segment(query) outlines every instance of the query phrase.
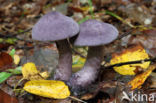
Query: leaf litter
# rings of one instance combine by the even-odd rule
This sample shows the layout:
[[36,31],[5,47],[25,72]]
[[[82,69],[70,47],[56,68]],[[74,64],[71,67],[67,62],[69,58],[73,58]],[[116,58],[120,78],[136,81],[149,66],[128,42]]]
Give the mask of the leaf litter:
[[[12,77],[17,76],[21,77],[16,79],[19,80],[22,78],[21,73],[21,69],[16,69],[29,61],[35,63],[39,71],[44,71],[47,65],[46,71],[53,71],[56,67],[58,56],[56,46],[53,46],[49,43],[32,42],[30,30],[39,18],[43,15],[52,10],[56,10],[74,18],[77,22],[81,23],[89,19],[93,18],[102,21],[110,23],[117,27],[120,33],[120,35],[132,30],[130,34],[121,36],[123,40],[119,39],[109,45],[105,46],[105,57],[102,66],[102,70],[104,66],[110,65],[111,55],[114,53],[119,53],[125,49],[129,49],[133,45],[141,44],[146,52],[150,56],[147,58],[155,57],[156,50],[155,43],[155,29],[156,25],[155,18],[155,10],[154,10],[156,2],[153,0],[143,0],[142,2],[139,0],[121,0],[117,1],[111,0],[106,1],[104,0],[84,0],[87,2],[76,0],[66,0],[68,1],[60,0],[46,0],[30,1],[26,0],[22,1],[18,1],[0,0],[0,23],[1,21],[0,30],[0,36],[2,40],[0,44],[1,53],[0,56],[0,69],[2,74],[7,74],[7,76],[2,77],[0,87],[3,91],[3,84],[6,87],[11,84],[7,84],[7,79],[14,82]],[[113,68],[108,68],[112,70],[106,70],[98,76],[97,80],[93,87],[91,85],[90,93],[89,91],[85,94],[81,96],[86,102],[91,103],[95,103],[100,102],[104,103],[109,102],[114,102],[116,101],[122,103],[121,99],[123,95],[122,96],[122,91],[125,91],[126,93],[130,93],[130,88],[126,87],[128,82],[132,87],[136,86],[136,90],[144,91],[147,93],[155,93],[155,75],[155,70],[149,70],[142,71],[133,76],[134,79],[130,78],[126,79],[127,75],[123,76],[113,71]],[[45,103],[48,102],[52,102],[57,103],[65,101],[69,103],[73,102],[76,103],[79,101],[73,100],[69,98],[61,100],[47,99],[41,97],[35,96],[29,96],[21,97],[19,93],[17,96],[19,100],[23,99],[24,102],[29,103],[37,103],[41,101]],[[77,59],[74,59],[73,67],[78,68],[82,68],[84,61],[84,57],[83,59],[79,57],[78,53],[74,53],[76,57],[72,57]],[[16,56],[9,55],[10,48],[14,48],[17,50],[15,52]],[[45,52],[44,49],[54,50],[49,57],[52,57],[54,59],[48,59],[47,53],[49,56],[49,52]],[[86,52],[85,48],[80,48],[80,50],[85,51],[85,53],[79,52],[86,57]],[[23,88],[23,85],[18,85],[17,89]],[[120,83],[119,79],[124,80]],[[4,103],[8,103],[10,99],[8,99],[8,102],[5,101]],[[135,67],[139,70],[140,70],[140,67]],[[139,81],[141,77],[145,78]],[[3,98],[9,98],[11,97],[7,96]],[[152,62],[149,67],[154,64]],[[4,101],[0,98],[0,102]],[[41,49],[36,49],[37,46]],[[14,86],[17,86],[17,81]],[[42,74],[37,73],[38,76]],[[2,94],[6,95],[5,93],[1,92]],[[31,99],[26,97],[32,97]],[[36,100],[37,97],[40,100]],[[49,62],[52,60],[54,62]],[[110,15],[110,13],[114,15]],[[107,73],[107,75],[103,74]]]

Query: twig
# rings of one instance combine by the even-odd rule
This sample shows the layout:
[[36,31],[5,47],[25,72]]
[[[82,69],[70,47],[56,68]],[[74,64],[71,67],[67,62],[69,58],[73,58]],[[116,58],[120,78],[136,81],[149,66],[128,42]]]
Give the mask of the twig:
[[126,21],[122,18],[116,14],[107,10],[106,9],[106,14],[110,15],[121,21],[126,24],[132,28],[137,28],[129,22]]
[[77,101],[84,103],[88,103],[78,98],[71,96],[68,97],[70,98]]
[[16,38],[17,35],[22,34],[28,32],[32,30],[32,28],[28,28],[30,29],[25,30],[22,32],[21,32],[14,34],[10,34],[4,35],[1,33],[0,32],[0,37],[3,38]]
[[150,62],[148,61],[155,62],[156,61],[156,57],[148,59],[147,59],[135,61],[126,62],[114,64],[115,65],[105,66],[107,67],[103,66],[102,67],[102,68],[107,69],[120,66],[124,65],[135,64],[140,64],[146,62]]
[[18,40],[23,41],[30,43],[32,43],[32,41],[31,40],[27,40],[16,37],[17,35],[25,33],[30,31],[31,29],[32,31],[32,28],[28,28],[30,29],[25,30],[22,32],[14,34],[10,34],[4,35],[1,33],[0,34],[0,38],[14,38]]
[[118,36],[117,40],[121,39],[126,36],[130,35],[133,30],[131,28],[131,30]]
[[73,48],[72,47],[72,51],[76,54],[83,58],[85,58],[87,57],[83,55],[77,51]]
[[15,91],[17,87],[24,79],[25,78],[21,78],[18,82],[19,83],[15,84],[13,91]]

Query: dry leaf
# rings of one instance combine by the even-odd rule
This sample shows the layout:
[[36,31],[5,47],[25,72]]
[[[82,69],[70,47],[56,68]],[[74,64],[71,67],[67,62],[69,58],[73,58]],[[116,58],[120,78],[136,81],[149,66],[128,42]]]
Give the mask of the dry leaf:
[[[145,50],[144,49],[141,45],[137,45],[137,46],[130,48],[129,48],[125,50],[120,53],[114,53],[112,56],[111,63],[110,61],[111,65],[119,63],[126,62],[141,60],[148,59],[149,57]],[[137,67],[140,67],[144,69],[147,69],[150,63],[151,62],[145,62],[141,64],[132,64],[120,66],[118,67],[114,67],[114,70],[119,73],[123,75],[135,75],[135,69],[136,71]]]
[[22,70],[23,78],[29,80],[39,80],[44,79],[40,76],[39,72],[36,67],[34,63],[29,62],[29,63],[24,64],[24,67],[23,65]]
[[3,50],[7,50],[11,44],[7,43],[0,43],[0,49]]
[[147,78],[155,68],[155,65],[151,65],[148,70],[138,75],[132,80],[129,82],[128,81],[128,85],[130,85],[132,90],[138,88],[140,88],[143,83],[144,83]]
[[13,59],[12,58],[8,53],[2,52],[0,54],[0,69],[3,70],[9,68],[10,68],[13,63]]
[[152,29],[148,29],[150,30],[138,31],[139,30],[133,32],[135,33],[132,33],[137,35],[131,35],[127,36],[122,39],[122,44],[125,45],[125,44],[128,45],[138,44],[139,43],[144,46],[144,48],[148,50],[149,54],[153,57],[155,57],[156,53],[155,51],[156,45],[155,46],[156,42],[156,30]]
[[25,90],[30,93],[45,97],[59,99],[63,99],[68,97],[69,95],[70,97],[70,92],[68,87],[65,83],[61,81],[49,80],[31,80],[33,81],[29,81],[25,84],[24,89]]
[[47,71],[39,73],[44,79],[47,79],[49,77],[49,73]]
[[15,64],[18,65],[20,61],[20,57],[19,56],[15,54],[13,57],[14,61]]

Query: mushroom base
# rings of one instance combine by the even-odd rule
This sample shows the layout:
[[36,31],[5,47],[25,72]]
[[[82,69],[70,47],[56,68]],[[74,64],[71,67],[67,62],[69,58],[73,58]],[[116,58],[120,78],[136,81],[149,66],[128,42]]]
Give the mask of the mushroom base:
[[72,91],[76,93],[74,94],[78,94],[75,92],[79,92],[83,90],[87,90],[87,89],[90,85],[91,84],[94,82],[98,75],[101,64],[103,57],[103,47],[101,46],[97,46],[95,47],[90,47],[88,51],[87,59],[85,63],[83,68],[81,70],[74,74],[72,76],[68,82],[67,84],[71,87]]

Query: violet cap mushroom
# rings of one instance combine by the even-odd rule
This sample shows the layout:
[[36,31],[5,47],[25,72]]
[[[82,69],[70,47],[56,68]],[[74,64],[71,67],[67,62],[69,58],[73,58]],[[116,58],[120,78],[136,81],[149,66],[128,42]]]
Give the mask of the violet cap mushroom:
[[54,11],[45,15],[40,19],[39,20],[35,25],[32,30],[32,37],[34,40],[43,41],[55,41],[59,52],[59,56],[58,67],[57,67],[54,75],[54,79],[67,81],[71,76],[72,72],[72,54],[71,49],[69,43],[67,39],[74,36],[78,34],[79,30],[79,26],[73,19],[62,14],[58,12]]
[[74,43],[77,46],[87,46],[89,47],[86,61],[82,69],[74,74],[72,76],[67,83],[75,93],[78,92],[79,92],[79,90],[83,88],[87,88],[92,82],[94,82],[97,77],[99,69],[100,69],[101,63],[103,59],[104,55],[103,54],[103,45],[111,43],[112,41],[116,39],[118,35],[118,31],[113,25],[106,23],[101,22],[96,20],[88,20],[80,24],[80,32],[77,38]]

